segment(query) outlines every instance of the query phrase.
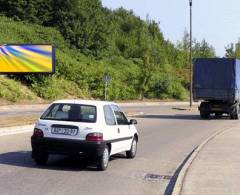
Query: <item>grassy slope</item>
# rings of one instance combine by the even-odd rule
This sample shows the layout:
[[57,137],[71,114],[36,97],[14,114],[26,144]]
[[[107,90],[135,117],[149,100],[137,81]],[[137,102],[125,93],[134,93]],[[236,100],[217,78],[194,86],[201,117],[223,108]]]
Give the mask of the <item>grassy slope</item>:
[[[0,103],[6,101],[13,102],[40,101],[40,99],[49,100],[64,98],[90,98],[88,97],[100,98],[104,98],[104,83],[102,82],[102,78],[105,73],[106,69],[112,77],[112,80],[108,87],[108,98],[116,100],[136,99],[139,98],[137,91],[138,85],[138,80],[141,74],[141,68],[132,60],[121,57],[113,57],[109,59],[105,59],[100,61],[94,60],[81,54],[76,50],[70,48],[60,33],[54,28],[49,28],[37,25],[21,22],[17,22],[9,18],[0,15],[0,44],[9,43],[34,43],[38,44],[45,43],[53,43],[56,47],[56,74],[53,76],[46,77],[40,82],[36,82],[28,83],[27,86],[16,80],[9,79],[6,77],[0,77]],[[161,88],[167,88],[166,90],[173,98],[184,99],[185,95],[185,89],[181,86],[180,82],[175,82],[170,79],[162,81],[163,76],[169,78],[170,73],[164,73],[164,75],[160,74],[158,75],[157,82],[162,83]],[[160,96],[164,99],[169,98],[169,96]],[[177,92],[177,96],[173,94]],[[168,85],[164,86],[166,82]]]
[[0,104],[5,104],[9,102],[17,102],[21,101],[22,102],[41,102],[42,100],[38,97],[28,88],[20,83],[8,78],[4,77],[0,77],[0,97],[1,99]]

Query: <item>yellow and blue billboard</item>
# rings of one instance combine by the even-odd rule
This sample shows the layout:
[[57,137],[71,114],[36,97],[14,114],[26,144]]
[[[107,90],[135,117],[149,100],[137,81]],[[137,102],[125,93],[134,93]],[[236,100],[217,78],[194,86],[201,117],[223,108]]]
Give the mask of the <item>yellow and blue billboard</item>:
[[0,73],[54,73],[55,71],[55,49],[53,45],[29,44],[8,44],[4,45],[0,45]]

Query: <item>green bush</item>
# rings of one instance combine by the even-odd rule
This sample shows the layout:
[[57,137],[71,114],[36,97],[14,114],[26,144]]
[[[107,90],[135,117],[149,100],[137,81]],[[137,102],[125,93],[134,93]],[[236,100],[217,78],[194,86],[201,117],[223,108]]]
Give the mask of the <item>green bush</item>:
[[74,82],[68,81],[61,78],[53,77],[47,77],[41,82],[36,82],[32,84],[32,88],[35,93],[40,97],[44,99],[51,100],[63,98],[86,98],[86,97]]
[[153,76],[150,82],[150,86],[148,91],[146,95],[149,98],[169,99],[174,99],[185,100],[187,96],[187,92],[185,88],[183,86],[180,79],[175,76],[174,74],[170,73],[158,73]]

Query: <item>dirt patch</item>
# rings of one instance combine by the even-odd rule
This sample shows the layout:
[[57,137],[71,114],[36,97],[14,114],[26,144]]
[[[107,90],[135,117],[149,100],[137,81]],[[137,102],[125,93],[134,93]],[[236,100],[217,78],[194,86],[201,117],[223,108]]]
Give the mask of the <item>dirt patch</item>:
[[2,98],[0,98],[0,106],[15,105],[29,105],[48,104],[52,102],[48,100],[43,100],[39,98],[40,99],[32,100],[21,100],[17,102],[12,102]]
[[25,116],[9,117],[0,117],[0,128],[2,127],[6,127],[22,125],[27,125],[35,123],[38,118],[40,117],[36,115],[34,116]]

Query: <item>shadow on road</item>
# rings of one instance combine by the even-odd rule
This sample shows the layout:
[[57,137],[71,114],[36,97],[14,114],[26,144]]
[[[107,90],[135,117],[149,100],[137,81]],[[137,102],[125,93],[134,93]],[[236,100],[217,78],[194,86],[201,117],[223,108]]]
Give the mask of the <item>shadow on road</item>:
[[180,120],[201,120],[199,116],[200,115],[186,115],[182,114],[170,115],[161,115],[157,114],[159,115],[144,115],[134,116],[137,118],[152,119],[169,119],[173,120],[171,119]]
[[183,167],[188,160],[196,149],[197,149],[197,147],[193,149],[183,161],[176,170],[167,187],[165,191],[164,195],[172,195],[174,187],[175,187],[176,182],[178,178],[178,176]]
[[31,152],[29,151],[19,151],[15,152],[12,152],[0,154],[0,164],[3,164],[13,166],[31,168],[45,169],[62,170],[81,170],[85,169],[90,170],[93,168],[87,168],[87,164],[87,160],[82,157],[71,157],[51,156],[50,157],[48,162],[47,165],[41,166],[36,165],[34,161],[31,157]]
[[221,117],[218,117],[212,116],[208,119],[201,119],[199,115],[188,115],[184,114],[168,115],[162,115],[156,114],[158,115],[141,115],[135,116],[135,118],[150,119],[162,119],[166,120],[164,119],[177,120],[214,120],[225,119],[229,119],[229,118],[225,116]]
[[[64,171],[96,171],[96,164],[95,160],[91,159],[87,159],[86,157],[82,156],[66,156],[50,155],[50,157],[46,165],[42,166],[40,166],[36,165],[34,161],[31,157],[31,152],[29,151],[19,151],[15,152],[11,152],[0,154],[0,165],[8,165],[12,166],[29,168],[38,169],[46,169]],[[119,154],[120,155],[115,155],[109,159],[112,161],[118,158],[124,158],[123,155]]]

